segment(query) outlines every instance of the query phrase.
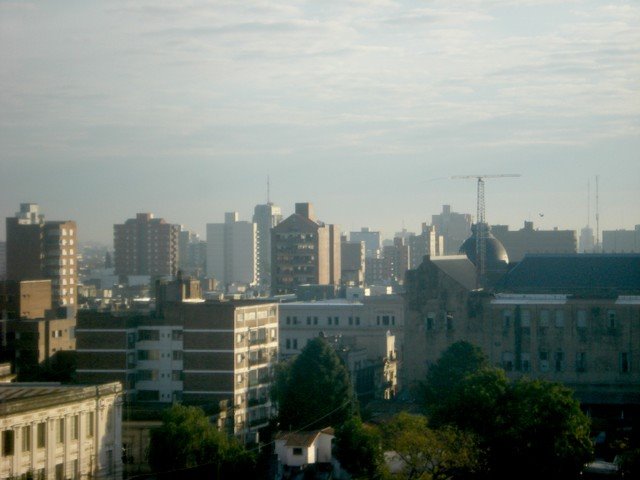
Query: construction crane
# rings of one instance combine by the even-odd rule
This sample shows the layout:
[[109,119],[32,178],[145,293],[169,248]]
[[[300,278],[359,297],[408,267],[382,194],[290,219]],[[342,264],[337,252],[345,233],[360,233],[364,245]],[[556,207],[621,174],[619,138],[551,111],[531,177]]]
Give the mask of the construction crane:
[[477,179],[477,204],[476,227],[476,264],[477,276],[476,285],[479,289],[485,274],[486,245],[486,241],[489,231],[485,216],[485,190],[484,179],[489,178],[521,177],[521,174],[483,174],[481,175],[458,175],[450,177],[453,179]]

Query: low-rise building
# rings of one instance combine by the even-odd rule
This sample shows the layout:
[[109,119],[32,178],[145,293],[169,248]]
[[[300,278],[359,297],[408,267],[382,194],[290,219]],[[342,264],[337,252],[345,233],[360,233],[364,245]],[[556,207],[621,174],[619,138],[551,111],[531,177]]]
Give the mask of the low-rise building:
[[93,386],[61,386],[57,384],[15,383],[0,384],[0,478],[20,478],[57,479],[102,478],[116,479],[122,478],[121,444],[122,394],[121,386],[118,382]]
[[335,433],[333,428],[326,428],[321,430],[292,432],[277,432],[275,439],[275,450],[278,460],[278,469],[277,478],[294,478],[295,475],[312,465],[324,464],[329,473],[332,469],[332,442],[335,437]]

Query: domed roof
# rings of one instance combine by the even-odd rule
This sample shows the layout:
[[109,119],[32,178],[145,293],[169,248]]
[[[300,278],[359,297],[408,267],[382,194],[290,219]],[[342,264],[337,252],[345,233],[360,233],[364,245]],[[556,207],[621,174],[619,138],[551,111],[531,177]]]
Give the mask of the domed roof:
[[[486,229],[485,254],[485,271],[505,270],[509,262],[507,252],[502,243],[491,234],[490,227],[486,224],[481,224],[482,227]],[[472,226],[472,234],[462,245],[460,249],[460,254],[465,254],[472,263],[476,266],[476,247],[477,223]]]

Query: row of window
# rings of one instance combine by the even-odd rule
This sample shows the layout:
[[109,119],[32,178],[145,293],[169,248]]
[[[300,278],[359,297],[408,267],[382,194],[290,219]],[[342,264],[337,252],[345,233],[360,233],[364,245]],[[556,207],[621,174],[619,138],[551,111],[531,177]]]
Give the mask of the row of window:
[[183,359],[183,351],[179,350],[175,350],[170,353],[163,353],[158,350],[137,350],[137,359],[142,361],[147,360],[158,360],[161,358],[167,358],[171,357],[172,359],[177,361]]
[[[376,325],[383,325],[387,326],[396,324],[396,319],[394,315],[378,315],[376,318]],[[339,326],[341,321],[341,316],[326,316],[326,325],[331,326]],[[359,316],[349,316],[347,319],[348,325],[353,326],[353,325],[360,326],[361,321]],[[285,316],[285,325],[295,325],[299,324],[298,317],[296,316]],[[319,316],[306,316],[306,325],[319,325]]]
[[[549,327],[552,317],[555,327],[560,328],[564,328],[565,324],[565,310],[559,309],[553,310],[543,309],[539,311],[538,322],[538,327]],[[581,329],[587,329],[588,315],[587,310],[582,309],[576,311],[576,328]],[[523,308],[520,312],[520,325],[524,328],[530,328],[532,319],[531,311]],[[502,310],[503,328],[508,328],[515,318],[513,310]],[[616,319],[617,315],[615,310],[607,310],[605,318],[607,327],[612,329],[616,327]]]
[[[553,352],[552,357],[549,351],[540,351],[538,354],[538,370],[542,372],[547,372],[551,370],[558,372],[562,372],[566,370],[565,359],[565,353],[562,351]],[[512,352],[502,352],[502,368],[507,371],[511,371],[515,370],[520,371],[527,372],[531,370],[531,362],[530,353],[527,352],[521,353],[519,365]],[[630,353],[626,352],[619,352],[619,363],[618,368],[620,373],[629,373],[631,369]],[[587,356],[586,352],[577,352],[575,358],[575,372],[586,372],[587,368]]]
[[[68,425],[65,418],[55,419],[55,439],[56,443],[61,444],[65,442],[65,429],[68,426],[71,440],[78,440],[79,436],[79,415],[75,415],[69,418]],[[16,447],[15,442],[16,430],[4,430],[1,436],[2,444],[1,448],[2,456],[10,456],[16,454]],[[47,443],[47,422],[41,422],[35,425],[35,449],[44,449]],[[20,451],[23,453],[30,452],[32,448],[32,425],[19,427],[21,442],[21,447]],[[87,439],[93,437],[95,416],[94,412],[88,412],[86,416],[87,427],[86,434]]]
[[180,370],[172,370],[171,373],[161,373],[157,370],[144,370],[138,370],[136,374],[136,379],[139,381],[156,381],[160,379],[167,379],[171,378],[172,381],[183,381],[183,372]]

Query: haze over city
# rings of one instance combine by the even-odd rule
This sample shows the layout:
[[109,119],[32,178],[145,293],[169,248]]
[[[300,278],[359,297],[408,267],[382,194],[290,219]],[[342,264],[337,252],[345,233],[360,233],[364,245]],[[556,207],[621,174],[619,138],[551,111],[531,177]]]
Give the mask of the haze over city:
[[451,175],[517,173],[523,177],[487,180],[487,221],[520,228],[524,220],[534,220],[536,227],[579,229],[587,224],[587,182],[600,174],[600,229],[631,228],[640,222],[640,4],[618,1],[364,1],[344,2],[256,1],[234,2],[0,2],[0,146],[0,217],[12,217],[21,202],[38,202],[47,217],[76,219],[80,241],[112,242],[114,224],[145,210],[203,234],[206,222],[221,222],[225,211],[238,210],[242,219],[250,219],[254,204],[266,202],[266,178],[271,177],[271,200],[290,214],[296,201],[314,202],[319,219],[340,225],[343,232],[369,226],[390,237],[403,226],[414,231],[447,203],[456,211],[475,214],[475,182],[450,179]]

